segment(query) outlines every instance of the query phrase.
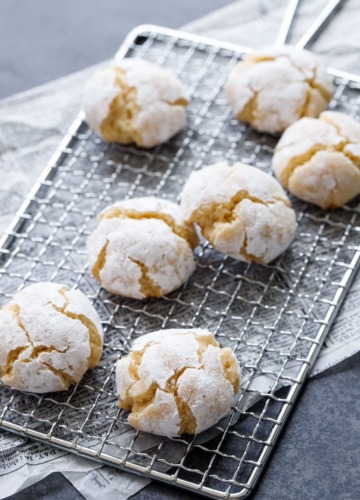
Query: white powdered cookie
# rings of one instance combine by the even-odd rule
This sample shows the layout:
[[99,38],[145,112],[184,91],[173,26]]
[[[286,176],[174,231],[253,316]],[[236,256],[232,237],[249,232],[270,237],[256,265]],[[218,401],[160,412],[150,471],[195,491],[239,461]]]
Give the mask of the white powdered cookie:
[[221,348],[211,332],[199,329],[170,329],[150,333],[139,338],[135,341],[129,355],[119,360],[116,367],[116,381],[120,407],[131,411],[128,420],[133,427],[143,431],[166,436],[176,436],[185,433],[193,434],[199,433],[213,425],[229,411],[239,388],[239,365],[231,348]]
[[330,79],[325,69],[311,52],[290,46],[276,47],[271,46],[259,49],[248,55],[236,65],[230,74],[226,86],[227,97],[237,119],[249,124],[255,129],[262,132],[277,133],[284,131],[287,127],[303,116],[317,117],[325,109],[332,95],[333,87]]
[[142,59],[132,58],[128,58],[121,60],[114,59],[108,68],[96,72],[86,86],[83,105],[87,124],[107,142],[116,142],[127,144],[134,142],[138,145],[144,147],[152,147],[166,141],[186,126],[186,113],[185,109],[189,100],[187,92],[182,83],[168,71]]
[[182,195],[181,204],[186,219],[199,225],[203,235],[216,249],[242,261],[268,263],[284,251],[290,244],[295,234],[296,228],[296,221],[295,214],[285,193],[280,184],[273,177],[257,168],[238,163],[231,166],[221,162],[192,173],[185,185]]
[[102,353],[103,333],[99,318],[94,308],[84,294],[78,290],[70,290],[64,285],[44,282],[32,285],[15,294],[11,302],[0,310],[0,375],[3,383],[18,390],[39,393],[59,391],[68,389],[69,385],[80,381],[87,369],[95,367],[98,363]]
[[146,197],[121,201],[105,208],[98,216],[98,225],[88,240],[87,246],[91,271],[94,276],[102,285],[105,289],[112,293],[138,299],[143,299],[147,297],[161,297],[181,286],[190,276],[195,268],[195,262],[192,250],[197,245],[198,239],[193,225],[185,222],[181,209],[177,204],[161,199]]
[[285,131],[276,148],[272,163],[273,170],[280,181],[294,195],[304,200],[315,204],[325,209],[339,207],[347,202],[360,193],[360,124],[356,122],[350,117],[341,113],[328,111],[322,113],[318,119],[304,118],[295,123]]

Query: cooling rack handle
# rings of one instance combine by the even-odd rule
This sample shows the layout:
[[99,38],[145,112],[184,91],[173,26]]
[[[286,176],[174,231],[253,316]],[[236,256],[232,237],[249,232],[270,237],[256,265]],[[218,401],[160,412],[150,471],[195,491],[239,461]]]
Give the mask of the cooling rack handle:
[[287,39],[292,25],[293,23],[300,0],[289,0],[279,31],[277,36],[276,43],[278,45],[282,45],[286,44]]
[[330,0],[325,6],[319,15],[304,34],[300,39],[296,45],[297,48],[302,49],[309,45],[320,33],[324,28],[330,19],[334,14],[337,8],[340,8],[344,2],[344,0]]

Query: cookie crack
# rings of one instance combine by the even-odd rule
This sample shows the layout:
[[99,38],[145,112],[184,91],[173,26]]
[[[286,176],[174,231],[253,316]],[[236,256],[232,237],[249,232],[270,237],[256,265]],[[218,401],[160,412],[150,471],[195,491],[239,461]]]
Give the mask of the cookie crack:
[[312,97],[313,91],[317,91],[323,99],[327,102],[331,97],[331,93],[326,89],[320,85],[316,81],[316,69],[315,67],[313,77],[309,79],[305,79],[305,83],[309,86],[306,91],[306,96],[305,101],[301,109],[299,114],[300,118],[308,116],[308,108]]
[[355,166],[360,169],[360,157],[357,156],[348,151],[344,149],[349,145],[357,144],[357,143],[353,141],[346,136],[341,128],[337,123],[327,116],[323,115],[321,119],[326,123],[333,127],[341,138],[343,139],[341,152],[354,163]]
[[114,67],[116,84],[120,91],[118,95],[111,102],[107,116],[100,125],[100,132],[104,139],[109,142],[120,142],[124,144],[129,144],[133,142],[139,143],[141,137],[136,128],[136,120],[140,110],[137,100],[137,92],[136,88],[129,85],[126,79],[125,72],[122,68]]
[[41,353],[46,352],[50,352],[55,351],[61,353],[65,353],[69,348],[64,349],[66,350],[60,350],[53,346],[37,345],[35,346],[31,338],[29,333],[26,329],[21,320],[20,314],[21,314],[20,306],[15,303],[6,305],[4,309],[10,310],[13,314],[19,326],[26,336],[28,341],[28,345],[19,347],[9,352],[7,357],[5,370],[3,374],[10,378],[13,374],[15,362],[19,360],[21,354],[30,347],[31,348],[31,352],[28,357],[20,360],[23,363],[27,363],[35,360],[39,357]]
[[49,370],[50,371],[60,378],[66,390],[71,384],[76,383],[76,382],[75,378],[71,376],[71,375],[63,371],[54,368],[50,363],[43,361],[42,360],[42,364],[46,366]]
[[3,377],[8,377],[10,378],[12,376],[14,367],[14,363],[18,360],[22,352],[23,352],[28,349],[29,345],[25,346],[21,346],[11,350],[8,354],[5,363],[5,367],[0,367],[0,376]]
[[100,276],[101,271],[103,268],[105,264],[106,260],[107,246],[108,248],[109,241],[107,240],[105,244],[101,249],[99,253],[96,261],[94,265],[91,270],[92,273],[95,278],[99,281],[101,281]]
[[[347,140],[345,140],[336,145],[327,145],[319,143],[314,145],[303,154],[292,157],[286,166],[282,171],[280,175],[280,179],[283,185],[288,186],[291,178],[295,170],[304,166],[311,161],[314,156],[319,152],[323,151],[332,152],[337,152],[341,153],[348,158],[353,162],[355,168],[360,168],[360,159],[353,155],[349,152],[344,149],[348,145],[353,143]],[[343,136],[340,137],[344,138]]]
[[[341,152],[352,162],[357,169],[360,169],[360,157],[357,156],[353,154],[349,151],[346,151],[344,148]],[[353,142],[349,142],[345,147],[348,145],[353,144],[354,144]]]
[[328,101],[332,96],[331,92],[321,85],[316,81],[317,77],[318,66],[316,65],[311,69],[312,73],[311,77],[307,76],[303,68],[295,63],[291,56],[287,54],[281,55],[286,58],[290,63],[294,69],[298,70],[302,75],[304,79],[304,83],[308,85],[305,101],[300,111],[299,116],[303,117],[307,116],[308,111],[308,107],[310,102],[313,90],[317,91],[325,101]]
[[240,380],[238,370],[236,370],[237,364],[232,362],[231,358],[233,354],[233,352],[230,348],[226,347],[222,348],[220,356],[223,367],[223,370],[226,378],[231,384],[235,393],[236,395],[239,389]]
[[[6,360],[6,364],[4,372],[1,376],[11,379],[14,371],[14,365],[16,361],[18,361],[22,353],[30,347],[34,351],[34,346],[29,334],[22,322],[20,316],[20,306],[16,303],[5,305],[4,309],[10,310],[13,314],[16,320],[19,327],[24,333],[29,343],[25,346],[21,346],[9,352]],[[22,359],[21,362],[25,362]]]
[[[187,401],[180,396],[178,392],[179,389],[177,384],[178,380],[189,367],[185,367],[178,371],[169,381],[170,387],[173,387],[173,391],[168,391],[173,394],[180,418],[180,426],[178,434],[181,435],[185,433],[192,434],[196,433],[197,426],[197,422],[195,417]],[[202,369],[201,368],[194,368],[196,369]],[[190,394],[189,400],[191,396]]]
[[150,211],[139,212],[135,210],[127,209],[123,209],[119,207],[113,207],[98,216],[99,223],[103,219],[120,218],[139,219],[137,220],[152,219],[162,220],[170,228],[173,233],[186,241],[193,250],[198,245],[198,239],[195,231],[190,228],[176,224],[174,218],[167,214]]
[[102,353],[102,338],[97,329],[94,323],[86,316],[82,314],[77,314],[66,310],[69,305],[69,300],[66,294],[66,288],[63,288],[58,291],[64,297],[65,305],[61,308],[51,303],[52,307],[71,319],[80,321],[83,325],[88,330],[89,338],[90,350],[90,354],[88,358],[88,367],[93,368],[97,365]]
[[212,337],[207,337],[205,340],[202,336],[195,335],[196,341],[198,342],[199,346],[197,350],[198,360],[199,358],[200,367],[203,368],[203,358],[206,351],[209,345],[211,345],[215,347],[219,347],[219,345],[217,341]]
[[[299,71],[302,75],[304,79],[304,83],[308,85],[307,93],[305,101],[300,111],[300,117],[307,116],[307,109],[311,98],[312,90],[316,90],[321,96],[324,100],[328,101],[331,97],[331,92],[321,85],[316,81],[317,77],[318,66],[316,65],[311,69],[312,73],[311,77],[307,77],[306,73],[302,67],[296,64],[289,54],[282,54],[279,56],[287,59],[293,68]],[[253,58],[253,60],[257,63],[265,62],[270,61],[274,61],[279,58],[268,56]]]
[[331,93],[325,88],[320,85],[316,82],[318,67],[317,63],[311,70],[313,75],[309,78],[301,65],[297,65],[293,59],[290,54],[282,53],[278,57],[272,56],[260,56],[256,57],[255,55],[249,57],[255,63],[259,63],[271,61],[274,61],[282,57],[287,59],[294,69],[298,70],[304,77],[304,81],[310,85],[313,88],[319,91],[325,99],[329,99],[331,97]]
[[29,344],[27,347],[31,346],[33,349],[33,343],[28,332],[22,322],[20,316],[20,307],[17,303],[12,303],[5,306],[4,309],[9,310],[12,312],[20,328],[24,333],[28,340]]
[[[126,389],[125,394],[125,400],[122,401],[120,406],[120,397],[119,400],[119,406],[129,411],[132,407],[140,402],[130,394],[131,390],[134,388],[135,384],[139,382],[140,378],[138,373],[142,360],[143,356],[145,353],[146,349],[142,352],[132,352],[130,355],[130,360],[129,371],[134,380],[134,382]],[[157,387],[152,384],[145,393],[142,394],[141,401],[149,399],[151,401],[152,401],[156,391]]]
[[138,355],[136,359],[132,358],[132,362],[131,366],[132,374],[135,380],[127,390],[125,400],[119,400],[118,406],[126,410],[131,410],[132,417],[137,420],[140,415],[144,413],[147,409],[154,401],[158,389],[165,393],[172,395],[176,404],[180,419],[180,425],[178,434],[188,433],[193,434],[196,432],[196,420],[187,401],[184,400],[178,393],[178,388],[177,383],[179,378],[185,371],[192,367],[184,367],[180,370],[176,371],[173,376],[169,378],[165,388],[161,388],[157,383],[152,383],[148,389],[136,396],[130,394],[135,385],[141,382],[138,375],[138,370],[144,353],[135,353]]
[[309,84],[311,88],[318,91],[323,98],[327,101],[331,99],[332,95],[333,94],[315,80],[317,79],[318,66],[315,66],[313,70],[313,74],[312,78],[308,79],[306,79],[307,83]]
[[[154,400],[158,389],[173,396],[175,401],[180,419],[180,424],[178,432],[179,435],[186,433],[195,434],[197,429],[197,422],[189,404],[192,394],[192,390],[186,400],[179,393],[178,381],[183,374],[189,369],[200,370],[204,370],[203,358],[209,346],[219,347],[218,342],[213,338],[203,338],[197,335],[196,338],[198,345],[197,351],[199,366],[197,367],[186,366],[178,370],[174,370],[173,375],[167,380],[165,388],[160,387],[158,383],[154,382],[146,389],[143,383],[139,377],[139,370],[144,355],[151,344],[145,347],[144,351],[131,352],[130,357],[129,372],[133,379],[133,383],[127,388],[124,399],[119,398],[119,407],[131,411],[131,418],[134,424],[145,413]],[[238,391],[239,387],[239,377],[236,369],[237,365],[233,362],[231,349],[227,348],[223,348],[220,355],[224,376],[229,381],[233,388],[235,395]],[[131,391],[140,383],[139,390],[135,393]]]
[[249,88],[252,92],[252,95],[241,110],[236,116],[237,119],[246,123],[252,123],[257,117],[258,110],[257,107],[258,98],[259,92],[254,90],[249,84]]
[[[119,399],[118,406],[126,410],[131,410],[132,415],[135,420],[153,403],[158,389],[173,396],[177,407],[180,419],[180,425],[178,434],[189,433],[194,434],[196,431],[196,420],[187,401],[184,400],[178,393],[177,382],[181,375],[190,367],[186,366],[181,369],[176,371],[168,380],[165,388],[161,388],[156,382],[152,383],[148,389],[143,391],[140,396],[131,394],[132,389],[141,381],[138,373],[144,354],[151,344],[145,348],[144,352],[132,352],[130,362],[129,371],[135,381],[127,388],[125,395],[125,399]],[[202,360],[202,352],[206,350],[204,345],[199,345],[198,356]],[[202,365],[196,369],[203,369]]]
[[202,205],[196,210],[192,214],[190,218],[190,222],[196,222],[200,227],[204,235],[208,239],[210,239],[214,231],[214,225],[221,223],[231,223],[236,219],[235,211],[239,204],[244,200],[248,200],[255,203],[267,206],[277,203],[281,203],[289,207],[290,205],[289,201],[280,197],[275,197],[271,200],[265,201],[249,194],[248,190],[241,190],[234,194],[229,201],[221,203],[215,202],[207,203]]
[[344,134],[340,126],[335,122],[327,115],[322,114],[321,118],[321,122],[322,121],[333,127],[341,138],[345,141],[351,142],[349,138]]
[[[236,395],[239,389],[240,380],[238,370],[236,370],[237,364],[233,362],[231,358],[234,352],[228,347],[223,347],[221,350],[220,357],[223,369],[224,376],[231,384],[235,393]],[[200,345],[198,351],[198,355],[200,366],[198,369],[204,369],[203,357],[209,346],[219,347],[219,343],[213,338],[210,339],[210,342],[205,343],[202,338],[196,336],[196,339]]]
[[[305,73],[304,69],[300,66],[299,67],[291,57],[291,55],[284,53],[283,53],[276,56],[263,56],[254,54],[250,55],[250,60],[254,62],[255,64],[260,63],[274,61],[281,59],[279,58],[284,58],[290,63],[292,67],[300,72],[303,76],[305,80],[308,80]],[[316,67],[312,69],[314,76],[314,74]]]
[[308,77],[302,66],[297,65],[295,61],[291,57],[289,54],[282,54],[282,57],[285,57],[289,61],[293,68],[298,70],[302,74],[304,78],[304,82],[308,84],[311,89],[318,91],[325,100],[329,100],[332,94],[324,87],[317,83],[317,76],[318,66],[317,64],[311,69],[312,73],[312,77]]
[[166,99],[160,99],[160,101],[165,103],[169,105],[170,106],[178,106],[187,107],[189,103],[189,102],[187,99],[183,98],[179,98],[174,101],[164,100]]
[[245,63],[247,61],[251,62],[255,64],[264,62],[273,61],[277,59],[275,56],[266,56],[254,53],[253,53],[244,59]]
[[[25,327],[21,320],[21,310],[19,304],[14,303],[7,305],[4,309],[11,310],[19,326],[24,333],[28,341],[27,346],[21,346],[10,351],[7,357],[5,369],[2,369],[1,376],[5,376],[10,379],[13,374],[14,365],[24,351],[31,348],[30,354],[26,358],[19,360],[23,363],[29,363],[39,358],[42,353],[49,353],[56,352],[60,354],[64,354],[70,349],[70,345],[63,349],[59,349],[52,345],[48,346],[44,345],[34,345],[29,333]],[[95,367],[101,354],[102,346],[102,340],[98,332],[96,327],[92,321],[84,315],[71,313],[65,310],[69,304],[69,300],[66,295],[66,287],[59,289],[59,292],[64,298],[65,303],[63,307],[57,306],[51,302],[47,303],[52,307],[59,312],[73,319],[78,319],[88,329],[90,345],[90,354],[88,360],[89,368]],[[41,360],[41,363],[60,378],[66,389],[72,383],[76,382],[75,377],[63,370],[56,369],[47,361]]]
[[248,240],[247,229],[244,225],[243,229],[244,231],[244,240],[242,245],[240,249],[239,250],[239,254],[243,257],[246,262],[250,262],[252,261],[263,264],[266,262],[261,258],[262,257],[256,256],[247,251]]
[[137,265],[141,273],[141,275],[139,279],[140,291],[145,297],[153,297],[158,298],[164,296],[160,286],[156,285],[152,278],[150,276],[148,267],[142,262],[129,256],[128,255],[129,260],[130,260]]
[[26,361],[31,361],[37,359],[42,353],[46,352],[50,353],[55,351],[56,352],[63,354],[67,352],[70,348],[69,345],[67,348],[63,349],[59,349],[54,346],[37,345],[36,347],[34,346],[29,358],[23,360]]
[[308,108],[311,100],[312,94],[312,88],[310,85],[306,90],[306,95],[304,103],[299,113],[299,118],[302,118],[308,116]]

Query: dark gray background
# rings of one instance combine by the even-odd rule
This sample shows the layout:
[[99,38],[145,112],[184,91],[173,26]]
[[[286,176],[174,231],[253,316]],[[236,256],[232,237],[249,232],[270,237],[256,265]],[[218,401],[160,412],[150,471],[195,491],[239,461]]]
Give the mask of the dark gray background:
[[[227,4],[228,0],[178,0],[129,0],[0,0],[0,97],[7,96],[81,69],[111,57],[129,30],[138,24],[152,23],[173,27],[180,26],[215,9]],[[358,500],[360,488],[360,409],[359,400],[360,354],[308,382],[258,488],[252,498],[258,500],[290,500],[294,499],[319,500]],[[83,498],[60,474],[53,474],[41,482],[10,498],[18,500],[46,499],[59,500]],[[189,500],[197,496],[157,483],[152,484],[134,496],[137,500],[150,499]]]
[[137,25],[147,23],[177,28],[216,9],[231,3],[227,0],[45,0],[0,0],[0,98],[19,92],[79,70],[109,58],[114,54],[128,32]]

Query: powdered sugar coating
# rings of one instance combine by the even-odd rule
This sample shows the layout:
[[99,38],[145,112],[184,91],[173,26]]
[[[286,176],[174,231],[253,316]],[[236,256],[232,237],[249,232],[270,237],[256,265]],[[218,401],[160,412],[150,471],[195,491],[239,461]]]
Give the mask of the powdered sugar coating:
[[256,50],[238,63],[230,73],[226,86],[226,91],[229,102],[238,119],[250,124],[254,128],[260,131],[272,133],[281,132],[301,117],[306,116],[317,117],[326,106],[332,95],[333,87],[330,79],[325,69],[311,52],[288,46],[279,47],[271,46]]
[[116,367],[116,381],[119,398],[119,406],[132,410],[129,416],[129,423],[138,429],[160,435],[175,436],[185,432],[199,433],[214,424],[229,411],[237,391],[239,383],[239,367],[234,354],[229,348],[221,349],[211,332],[199,329],[169,329],[150,333],[136,340],[129,355],[119,360]]
[[129,212],[133,211],[139,214],[157,213],[167,215],[171,217],[176,225],[184,227],[188,227],[189,230],[193,230],[192,225],[188,226],[181,207],[177,204],[164,199],[152,197],[141,197],[137,198],[133,198],[113,203],[102,210],[98,216],[98,220],[100,220],[109,213],[114,210],[119,210],[124,212]]
[[195,268],[195,262],[192,251],[192,245],[197,243],[196,233],[193,226],[185,222],[180,206],[168,201],[152,198],[138,198],[130,200],[125,200],[109,206],[98,215],[99,224],[90,237],[87,244],[90,266],[94,275],[101,283],[105,289],[112,293],[140,299],[150,296],[159,297],[168,293],[182,285],[190,276]]
[[90,78],[85,88],[83,102],[83,106],[86,121],[91,128],[99,135],[101,135],[100,126],[108,115],[110,106],[112,102],[119,92],[119,89],[116,83],[116,74],[111,67],[97,71],[91,78]]
[[122,69],[126,72],[126,77],[130,86],[137,88],[137,101],[141,108],[158,101],[162,101],[170,104],[182,99],[189,101],[189,96],[188,92],[180,80],[167,70],[143,59],[137,58],[125,58],[123,59],[114,59],[113,65]]
[[11,302],[0,310],[0,372],[3,383],[19,390],[39,393],[52,392],[67,389],[70,384],[78,382],[88,368],[96,365],[101,355],[103,336],[100,320],[95,310],[84,294],[77,290],[68,290],[65,285],[44,282],[30,286],[15,294]]
[[[102,126],[110,111],[110,107],[116,97],[126,90],[117,83],[117,74],[121,73],[126,89],[135,89],[135,98],[131,96],[134,100],[132,107],[133,117],[132,121],[133,135],[132,140],[139,145],[145,147],[151,147],[164,142],[181,130],[186,124],[186,113],[185,108],[189,99],[188,92],[178,78],[173,75],[167,70],[145,60],[137,58],[126,58],[124,59],[114,59],[108,68],[95,73],[86,86],[83,105],[87,121],[91,128],[105,139],[102,130]],[[130,97],[124,96],[125,102],[129,103]],[[124,118],[118,118],[120,124]],[[117,142],[122,142],[120,138]]]
[[216,249],[242,261],[270,262],[285,250],[293,239],[296,229],[296,218],[289,201],[281,185],[272,177],[259,169],[239,163],[229,166],[225,162],[221,162],[192,173],[184,187],[181,200],[181,204],[185,216],[189,221],[197,223],[200,227],[203,235]]
[[341,113],[328,111],[322,113],[318,119],[304,118],[295,123],[285,131],[276,148],[272,163],[272,167],[278,179],[291,192],[300,198],[315,204],[323,208],[339,207],[360,193],[360,124],[351,118]]

